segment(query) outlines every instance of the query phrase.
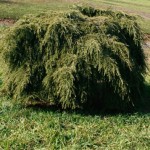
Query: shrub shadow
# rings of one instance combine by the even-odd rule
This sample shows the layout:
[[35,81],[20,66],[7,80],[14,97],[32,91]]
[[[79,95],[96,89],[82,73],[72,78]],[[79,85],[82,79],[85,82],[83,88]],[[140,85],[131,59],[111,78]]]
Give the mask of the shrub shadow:
[[[96,116],[94,115],[98,116],[102,117],[102,118],[106,116],[110,116],[125,115],[132,115],[136,113],[141,114],[139,115],[150,114],[150,102],[148,105],[145,101],[141,107],[130,110],[124,111],[124,110],[108,109],[101,109],[99,110],[94,108],[90,109],[91,108],[85,109],[86,108],[81,109],[77,109],[73,110],[69,109],[65,110],[60,107],[60,106],[45,104],[41,104],[29,105],[25,107],[28,108],[29,108],[33,110],[33,111],[37,111],[52,112],[62,113],[65,112],[69,114],[78,114],[82,116]],[[149,87],[150,89],[150,86]]]
[[150,114],[150,84],[145,84],[143,95],[143,102],[137,107],[133,109],[128,110],[110,109],[98,108],[100,109],[93,107],[88,107],[80,109],[79,108],[74,110],[70,109],[65,110],[61,108],[62,107],[58,105],[58,106],[47,103],[40,103],[30,104],[26,106],[26,108],[30,108],[34,111],[42,111],[49,112],[47,111],[53,112],[57,112],[61,113],[65,112],[69,114],[79,114],[83,116],[93,116],[97,115],[101,117],[108,116],[115,116],[120,114],[121,115],[131,115],[135,113],[137,113],[141,115],[148,114]]

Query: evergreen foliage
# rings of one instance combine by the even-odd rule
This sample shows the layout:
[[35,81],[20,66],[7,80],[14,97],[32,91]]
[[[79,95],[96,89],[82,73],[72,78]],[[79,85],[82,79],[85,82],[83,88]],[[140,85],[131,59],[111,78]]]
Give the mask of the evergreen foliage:
[[114,12],[110,10],[97,10],[91,7],[79,7],[75,10],[64,12],[57,12],[45,13],[37,15],[32,15],[26,16],[18,21],[8,32],[3,40],[3,46],[2,55],[8,66],[8,69],[5,75],[4,89],[6,90],[9,95],[15,98],[23,98],[27,100],[45,101],[59,105],[64,109],[68,108],[75,109],[75,108],[89,105],[91,106],[121,108],[131,107],[141,100],[141,92],[144,80],[143,75],[146,66],[142,46],[142,34],[140,29],[136,22],[136,18],[120,12]]

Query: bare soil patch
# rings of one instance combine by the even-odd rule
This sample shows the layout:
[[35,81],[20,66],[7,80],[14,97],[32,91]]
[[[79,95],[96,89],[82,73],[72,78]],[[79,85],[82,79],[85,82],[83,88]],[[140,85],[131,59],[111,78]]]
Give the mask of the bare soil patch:
[[149,42],[148,41],[150,42],[150,34],[145,34],[144,37],[145,42]]
[[145,44],[143,46],[146,59],[148,65],[150,65],[150,34],[145,34],[144,36],[144,40]]
[[10,0],[0,0],[0,3],[11,4],[17,4],[18,2]]
[[0,25],[5,25],[9,26],[13,25],[16,21],[17,20],[11,19],[0,19]]

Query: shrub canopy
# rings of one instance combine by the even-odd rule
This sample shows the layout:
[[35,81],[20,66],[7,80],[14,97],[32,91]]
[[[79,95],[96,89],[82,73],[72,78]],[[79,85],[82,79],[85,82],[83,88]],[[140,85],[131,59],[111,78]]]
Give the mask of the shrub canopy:
[[78,7],[78,9],[65,12],[57,12],[45,13],[37,15],[29,15],[22,18],[7,32],[6,36],[3,40],[3,57],[8,66],[8,69],[5,76],[4,87],[8,94],[16,98],[32,99],[38,101],[45,101],[59,105],[63,108],[69,108],[73,109],[79,107],[88,105],[92,106],[115,107],[121,107],[132,106],[136,104],[138,100],[141,100],[141,92],[143,84],[143,74],[145,70],[145,60],[141,44],[142,42],[142,34],[140,29],[136,22],[135,17],[119,12],[115,12],[108,10],[99,10],[89,7]]

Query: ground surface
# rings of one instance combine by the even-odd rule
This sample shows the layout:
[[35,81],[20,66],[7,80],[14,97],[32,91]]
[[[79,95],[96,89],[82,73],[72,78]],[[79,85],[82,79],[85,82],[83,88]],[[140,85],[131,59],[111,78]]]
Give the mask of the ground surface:
[[[150,150],[150,107],[149,103],[150,99],[150,76],[147,72],[145,87],[145,96],[144,94],[145,103],[144,107],[140,109],[136,112],[131,114],[112,114],[114,113],[108,114],[101,112],[74,111],[72,112],[63,111],[55,108],[27,108],[20,105],[7,97],[0,97],[0,150],[37,150],[51,150],[55,149],[72,150],[77,150],[82,149],[89,150],[94,149],[103,150],[107,149],[108,150],[125,150],[129,149],[134,150]],[[5,32],[5,29],[13,25],[15,21],[25,14],[32,13],[37,13],[52,10],[63,10],[70,9],[73,3],[87,3],[99,8],[110,8],[116,10],[121,10],[136,15],[140,15],[144,19],[138,18],[138,22],[140,23],[145,34],[145,41],[148,45],[144,45],[144,49],[148,63],[150,64],[150,8],[150,0],[92,0],[43,0],[22,0],[0,0],[0,40]],[[0,86],[2,86],[2,81],[0,78]],[[3,66],[1,66],[0,71],[2,70]]]
[[89,150],[96,150],[94,149],[103,150],[113,150],[111,149],[120,150],[149,150],[150,146],[150,113],[143,113],[139,112],[131,114],[118,114],[116,115],[92,114],[85,112],[67,112],[59,110],[53,109],[24,108],[19,105],[15,105],[9,100],[1,99],[0,104],[0,150],[6,149],[17,150],[54,150],[58,149],[67,150],[78,150],[82,149]]

